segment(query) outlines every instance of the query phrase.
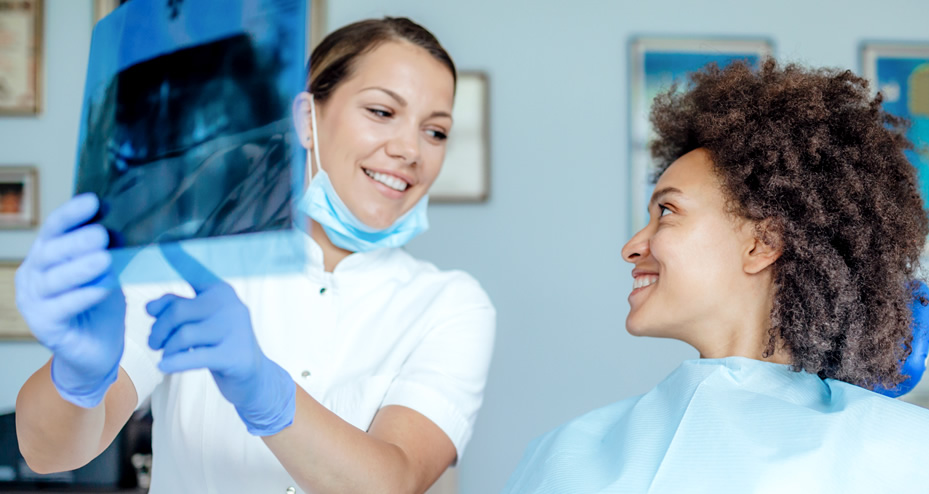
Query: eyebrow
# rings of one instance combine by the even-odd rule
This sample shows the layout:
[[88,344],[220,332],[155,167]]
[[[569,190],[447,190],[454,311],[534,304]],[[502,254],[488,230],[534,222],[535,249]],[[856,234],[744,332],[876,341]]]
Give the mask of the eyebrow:
[[[386,94],[395,100],[401,107],[405,107],[409,104],[404,98],[397,93],[391,90],[381,87],[375,86],[362,89],[361,92],[372,90],[380,91]],[[442,111],[434,111],[428,118],[443,117],[452,118],[452,115],[450,113]]]
[[672,194],[684,194],[680,189],[673,187],[666,187],[655,191],[652,196],[649,203],[649,208],[656,203],[665,196]]

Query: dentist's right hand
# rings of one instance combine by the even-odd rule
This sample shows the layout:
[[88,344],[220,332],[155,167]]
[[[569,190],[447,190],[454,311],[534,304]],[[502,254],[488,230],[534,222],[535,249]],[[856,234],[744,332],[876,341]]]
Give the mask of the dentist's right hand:
[[43,225],[27,257],[17,271],[15,280],[17,306],[37,340],[52,352],[51,377],[57,391],[67,401],[85,408],[93,408],[100,403],[112,383],[116,381],[124,346],[126,302],[113,272],[111,255],[107,250],[109,236],[105,228],[98,224],[87,224],[100,210],[99,200],[92,194],[83,194],[73,198],[52,213]]

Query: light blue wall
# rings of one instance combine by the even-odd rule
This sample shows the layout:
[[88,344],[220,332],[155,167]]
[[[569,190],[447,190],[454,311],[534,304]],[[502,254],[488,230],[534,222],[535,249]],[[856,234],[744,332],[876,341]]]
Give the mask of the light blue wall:
[[[425,2],[418,0],[329,0],[329,27],[372,16],[408,15],[431,29],[449,49],[461,69],[485,70],[491,79],[492,117],[492,198],[483,205],[433,205],[431,212],[432,231],[414,242],[410,251],[445,268],[464,268],[478,278],[493,298],[499,313],[497,347],[483,410],[460,472],[463,494],[498,493],[530,439],[582,412],[647,390],[694,351],[677,342],[631,338],[623,331],[632,271],[620,258],[620,248],[627,239],[626,168],[627,41],[633,34],[763,36],[774,40],[779,56],[814,64],[857,68],[857,49],[861,39],[929,40],[928,0],[842,1],[785,0],[774,2],[731,0],[596,1],[482,0]],[[0,162],[38,162],[42,167],[43,214],[64,200],[71,185],[80,99],[89,40],[90,1],[49,0],[47,64],[48,110],[40,119],[0,119]],[[46,354],[25,356],[22,345],[0,345],[0,371],[4,377],[41,364]],[[0,257],[24,255],[30,235],[1,233]],[[7,388],[0,388],[0,410],[7,399]]]
[[499,309],[497,346],[482,412],[471,444],[460,466],[463,494],[498,493],[530,439],[589,409],[648,390],[692,351],[674,342],[632,338],[623,331],[632,269],[620,259],[620,249],[626,240],[627,134],[627,39],[636,34],[770,37],[776,44],[777,55],[812,64],[857,68],[858,46],[862,39],[929,40],[929,0],[851,1],[782,0],[778,1],[715,0],[609,1],[483,0],[424,2],[420,0],[333,0],[329,6],[329,27],[336,27],[368,16],[408,15],[431,29],[450,51],[460,68],[487,70],[491,79],[492,113],[492,199],[483,206],[434,206],[431,211],[432,231],[412,245],[411,251],[444,267],[462,267],[477,276]]
[[[44,29],[45,41],[43,67],[45,88],[42,114],[36,117],[0,118],[0,166],[26,164],[39,167],[39,185],[40,213],[43,217],[66,200],[71,195],[82,96],[93,21],[91,0],[46,0]],[[48,359],[48,352],[36,343],[0,343],[0,414],[13,409],[17,391],[30,374]],[[35,237],[35,231],[2,231],[0,235],[0,259],[23,259]]]

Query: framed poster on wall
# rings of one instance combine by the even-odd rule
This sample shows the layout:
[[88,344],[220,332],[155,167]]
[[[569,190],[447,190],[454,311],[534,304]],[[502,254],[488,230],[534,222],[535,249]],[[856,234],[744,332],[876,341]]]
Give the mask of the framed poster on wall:
[[38,222],[38,172],[35,166],[4,166],[0,165],[0,230],[19,229],[28,229],[37,226]]
[[[914,44],[896,43],[864,42],[861,46],[860,61],[861,75],[870,81],[873,93],[881,92],[883,99],[883,107],[888,113],[908,119],[912,123],[907,135],[915,146],[915,150],[905,152],[907,157],[918,170],[920,192],[925,202],[929,196],[929,43]],[[929,254],[929,246],[923,255]]]
[[453,111],[453,127],[448,140],[445,159],[440,173],[430,190],[430,201],[440,203],[482,202],[488,199],[490,192],[490,127],[489,79],[485,73],[477,72],[459,71]]
[[17,309],[15,301],[15,287],[14,283],[15,273],[21,262],[6,260],[0,260],[0,340],[33,340],[31,332]]
[[0,116],[17,115],[35,115],[41,111],[43,72],[43,0],[17,0],[15,1],[0,1]]
[[773,55],[773,44],[765,39],[693,38],[673,38],[641,37],[631,39],[629,58],[629,130],[629,222],[631,235],[643,228],[648,221],[647,203],[653,190],[651,183],[652,167],[648,146],[654,136],[649,120],[652,103],[656,95],[677,83],[683,86],[687,81],[687,75],[714,61],[722,67],[737,60],[745,60],[752,64],[756,64],[765,57]]

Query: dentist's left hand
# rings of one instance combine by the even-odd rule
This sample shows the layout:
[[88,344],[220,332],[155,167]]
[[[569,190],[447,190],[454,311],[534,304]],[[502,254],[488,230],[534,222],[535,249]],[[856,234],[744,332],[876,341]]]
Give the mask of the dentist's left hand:
[[264,355],[254,335],[249,310],[240,300],[231,286],[221,280],[176,245],[166,245],[161,248],[165,257],[193,288],[196,295],[191,299],[169,294],[147,304],[146,311],[156,319],[149,340],[149,346],[155,350],[164,350],[159,368],[166,373],[174,373],[203,368],[209,369],[221,393],[235,408],[251,434],[262,436],[275,434],[292,424],[295,412],[296,385],[287,372]]

